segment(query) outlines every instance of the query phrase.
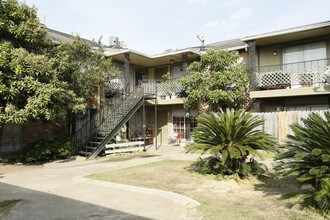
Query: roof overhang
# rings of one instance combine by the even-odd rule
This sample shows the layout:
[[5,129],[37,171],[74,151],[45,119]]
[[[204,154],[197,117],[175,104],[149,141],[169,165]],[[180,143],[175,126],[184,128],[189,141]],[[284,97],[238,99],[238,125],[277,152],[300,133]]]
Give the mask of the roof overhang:
[[106,48],[104,52],[104,53],[106,57],[110,57],[114,60],[122,62],[124,62],[125,58],[125,54],[129,54],[129,60],[130,64],[146,67],[152,67],[157,66],[166,65],[170,63],[181,63],[183,60],[183,55],[187,55],[187,59],[190,60],[194,60],[198,58],[201,54],[197,51],[192,49],[188,49],[172,51],[167,53],[159,54],[150,56],[130,49],[116,49]]
[[241,40],[245,42],[255,40],[257,46],[262,46],[272,44],[277,44],[285,42],[293,41],[323,36],[328,35],[330,34],[330,21],[325,21],[327,22],[321,22],[319,23],[302,26],[286,29],[267,33],[256,35],[246,37]]

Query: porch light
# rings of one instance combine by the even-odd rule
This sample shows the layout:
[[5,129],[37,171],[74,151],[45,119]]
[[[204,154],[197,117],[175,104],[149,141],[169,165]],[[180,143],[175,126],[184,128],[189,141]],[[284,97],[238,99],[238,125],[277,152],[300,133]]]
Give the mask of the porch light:
[[273,51],[273,56],[277,56],[277,51]]

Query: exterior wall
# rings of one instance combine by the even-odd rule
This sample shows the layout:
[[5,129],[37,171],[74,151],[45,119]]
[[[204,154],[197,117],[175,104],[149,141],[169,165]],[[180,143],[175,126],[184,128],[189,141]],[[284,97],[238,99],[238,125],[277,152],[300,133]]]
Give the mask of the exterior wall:
[[243,50],[242,50],[240,51],[239,52],[239,58],[238,63],[246,66],[247,68],[248,64],[248,52]]
[[314,107],[321,106],[328,107],[329,109],[330,103],[330,95],[321,95],[317,96],[310,96],[290,97],[276,98],[260,99],[260,111],[263,112],[271,112],[284,111],[292,107],[298,107],[296,108],[307,106],[316,106]]
[[53,140],[61,138],[66,138],[68,134],[68,129],[67,122],[66,118],[61,120],[57,120],[56,122],[43,122],[42,120],[38,120],[34,122],[30,122],[26,124],[23,125],[23,148],[24,148],[28,145],[36,142],[40,140]]
[[[169,137],[173,130],[173,110],[184,110],[182,104],[179,105],[171,105],[157,106],[157,132],[156,133],[155,127],[155,106],[146,106],[146,130],[151,131],[153,139],[153,143],[155,143],[155,132],[157,135],[157,146],[169,144]],[[142,125],[143,115],[142,109],[139,109],[129,121],[129,138],[132,138],[134,136],[134,132],[137,133],[142,133],[143,129]]]
[[[279,46],[266,46],[268,47],[263,47],[259,48],[259,62],[260,66],[261,66],[280,65],[282,62],[282,52]],[[274,51],[276,51],[276,55],[275,56],[273,55]]]
[[[43,122],[42,120],[38,120],[33,122],[26,123],[21,126],[21,135],[18,137],[14,137],[15,141],[19,141],[21,143],[15,143],[21,146],[19,150],[14,151],[2,152],[2,154],[0,149],[0,156],[5,157],[16,157],[22,150],[27,149],[28,146],[41,140],[50,140],[62,139],[67,138],[68,132],[68,128],[67,119],[59,120],[52,122]],[[0,148],[1,150],[2,141],[4,133],[2,128],[0,128]],[[15,147],[12,148],[15,149]]]

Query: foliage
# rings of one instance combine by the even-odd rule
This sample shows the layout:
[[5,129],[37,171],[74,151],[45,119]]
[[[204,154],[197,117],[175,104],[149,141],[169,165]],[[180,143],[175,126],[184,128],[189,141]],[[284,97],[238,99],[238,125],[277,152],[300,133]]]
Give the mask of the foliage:
[[27,147],[27,151],[22,153],[19,159],[20,162],[30,164],[38,164],[47,162],[60,159],[66,159],[70,157],[71,155],[72,146],[72,142],[70,140],[66,140],[48,141],[42,140],[38,142]]
[[92,51],[90,45],[82,41],[78,36],[73,43],[64,43],[54,44],[47,36],[47,29],[38,21],[36,9],[28,6],[15,0],[8,0],[6,1],[0,1],[0,109],[0,124],[12,122],[21,124],[34,119],[39,119],[52,120],[69,116],[75,113],[84,111],[89,97],[100,84],[103,80],[107,80],[115,75],[112,66],[111,61],[104,58],[100,52],[96,51]]
[[200,164],[207,173],[227,175],[237,174],[244,177],[250,174],[259,174],[261,170],[261,166],[254,160],[254,156],[262,158],[260,150],[274,152],[276,149],[276,140],[270,135],[255,129],[264,122],[258,118],[251,115],[251,113],[247,113],[243,110],[226,109],[226,111],[222,111],[217,113],[213,112],[200,116],[197,120],[197,126],[192,133],[195,142],[186,146],[187,151],[192,153],[199,152],[203,154],[208,153],[212,156],[201,161]]
[[20,123],[24,123],[32,119],[43,118],[47,120],[51,120],[65,117],[68,110],[75,112],[84,109],[84,103],[82,99],[78,98],[74,92],[69,89],[68,83],[58,79],[56,71],[54,71],[54,60],[48,58],[44,55],[37,55],[22,48],[14,48],[8,43],[4,43],[0,45],[0,124],[8,122]]
[[42,25],[40,23],[37,16],[37,11],[34,7],[32,8],[24,4],[19,3],[17,0],[0,0],[0,34],[1,38],[8,40],[12,43],[14,47],[18,48],[20,47],[24,48],[30,52],[39,53],[51,45],[51,41],[46,37],[47,33],[45,27]]
[[205,108],[212,109],[216,111],[224,106],[226,107],[237,108],[244,107],[247,101],[248,77],[247,69],[237,63],[239,57],[237,52],[233,51],[232,52],[223,50],[210,50],[201,56],[200,61],[196,61],[189,65],[187,71],[191,74],[182,79],[181,82],[188,96],[185,100],[184,106],[188,109],[198,109],[202,112],[205,112]]
[[70,90],[74,91],[77,96],[85,100],[89,100],[88,99],[95,88],[103,82],[111,79],[118,75],[118,73],[113,66],[110,59],[106,59],[103,54],[101,50],[96,50],[92,51],[90,46],[78,37],[75,37],[74,43],[63,43],[57,46],[54,55],[56,59],[56,69],[59,78],[63,81],[67,82]]
[[323,119],[319,114],[311,113],[307,119],[302,119],[304,126],[297,124],[292,125],[291,128],[294,134],[292,135],[288,135],[288,137],[284,151],[277,157],[279,163],[276,169],[283,177],[292,176],[302,183],[311,184],[315,190],[312,192],[306,192],[303,202],[307,203],[311,203],[325,213],[329,213],[330,207],[330,145],[329,147],[330,139],[330,113],[326,112]]

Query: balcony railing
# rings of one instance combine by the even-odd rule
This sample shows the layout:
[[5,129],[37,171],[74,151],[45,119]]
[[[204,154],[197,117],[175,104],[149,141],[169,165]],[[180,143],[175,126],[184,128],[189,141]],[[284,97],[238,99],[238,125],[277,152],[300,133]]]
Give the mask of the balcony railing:
[[[180,97],[181,94],[184,89],[178,79],[170,79],[166,80],[143,80],[143,81],[142,85],[146,88],[155,88],[157,96],[166,97],[166,96],[169,98]],[[153,85],[157,85],[155,87],[151,86]]]
[[256,86],[255,90],[285,89],[312,86],[319,86],[326,82],[327,77],[330,73],[329,59],[319,59],[321,60],[316,60],[279,65],[265,66],[258,67],[256,75]]

